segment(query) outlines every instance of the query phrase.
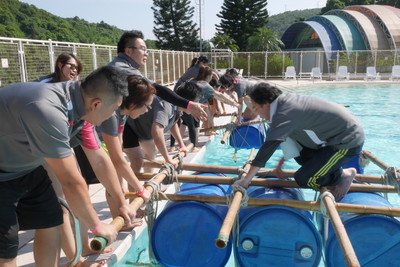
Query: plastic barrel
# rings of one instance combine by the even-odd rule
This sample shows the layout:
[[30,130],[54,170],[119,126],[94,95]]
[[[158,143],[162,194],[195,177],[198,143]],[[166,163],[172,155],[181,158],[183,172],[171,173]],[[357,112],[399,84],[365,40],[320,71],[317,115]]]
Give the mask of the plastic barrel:
[[[162,266],[224,266],[229,259],[232,250],[230,242],[225,249],[220,249],[215,246],[215,241],[226,214],[226,206],[210,204],[192,201],[169,203],[156,220],[152,230],[151,243],[155,257]],[[179,194],[215,196],[225,196],[230,185],[219,185],[191,184],[187,183],[182,185]],[[218,174],[212,173],[199,173],[199,175],[214,176]]]
[[[358,215],[350,213],[342,213],[341,217],[346,230],[361,266],[400,266],[400,259],[399,255],[400,247],[400,223],[398,219],[383,215]],[[377,206],[389,207],[393,206],[387,200],[377,193],[350,192],[339,202],[344,203],[360,205]],[[332,227],[329,227],[329,233],[325,248],[327,266],[337,267],[342,266],[346,266],[342,251]]]
[[[243,267],[248,266],[318,266],[321,258],[322,250],[322,243],[321,238],[312,220],[311,212],[280,206],[269,206],[263,207],[242,208],[240,214],[240,221],[238,247],[234,246],[235,257],[238,265]],[[286,189],[280,188],[270,189],[262,187],[250,187],[248,190],[249,197],[256,198],[265,198],[303,200],[303,196],[300,190],[294,189]]]
[[238,148],[260,148],[264,142],[266,134],[265,127],[263,124],[251,124],[249,125],[241,126],[236,128],[231,134],[229,138],[229,143],[231,147]]

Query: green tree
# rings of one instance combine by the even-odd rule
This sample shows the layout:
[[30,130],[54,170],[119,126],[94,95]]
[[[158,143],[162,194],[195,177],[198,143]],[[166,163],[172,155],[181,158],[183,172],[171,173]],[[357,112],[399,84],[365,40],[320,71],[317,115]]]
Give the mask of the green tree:
[[218,34],[226,34],[233,38],[241,50],[246,50],[248,38],[259,28],[265,26],[268,20],[268,12],[266,8],[267,4],[267,0],[224,0],[221,12],[217,15],[221,20],[220,24],[216,25],[216,27]]
[[278,36],[274,31],[265,27],[261,28],[258,28],[256,33],[251,36],[248,40],[248,44],[247,49],[249,51],[281,51],[281,47],[285,47],[283,43]]
[[212,44],[213,43],[215,48],[222,49],[229,49],[234,52],[237,52],[239,49],[234,39],[232,39],[229,35],[225,34],[216,34],[211,40]]
[[198,40],[198,29],[196,24],[191,20],[194,12],[194,7],[190,6],[190,0],[154,0],[152,8],[154,16],[154,21],[155,25],[153,31],[157,39],[156,43],[158,47],[162,49],[179,50],[191,51],[196,50],[199,43]]

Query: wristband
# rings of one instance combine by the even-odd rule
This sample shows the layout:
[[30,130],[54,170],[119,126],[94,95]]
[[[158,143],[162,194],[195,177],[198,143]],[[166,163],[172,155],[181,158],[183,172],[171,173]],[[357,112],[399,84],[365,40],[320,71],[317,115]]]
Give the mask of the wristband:
[[101,225],[101,221],[99,221],[95,226],[95,227],[89,230],[92,234],[97,235],[99,233],[99,229]]
[[136,196],[141,197],[144,195],[145,189],[143,186],[142,190],[136,192]]

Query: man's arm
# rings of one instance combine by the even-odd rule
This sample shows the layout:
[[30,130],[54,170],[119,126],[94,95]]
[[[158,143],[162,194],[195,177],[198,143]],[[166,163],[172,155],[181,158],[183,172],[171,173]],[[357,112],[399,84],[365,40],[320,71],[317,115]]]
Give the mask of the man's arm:
[[192,116],[193,116],[198,120],[205,120],[207,119],[207,115],[204,109],[208,106],[202,104],[191,101],[186,100],[188,99],[183,98],[167,87],[154,83],[153,86],[155,87],[157,96],[158,96],[164,100],[174,105],[188,110]]
[[177,167],[177,162],[174,162],[170,156],[169,157],[168,151],[166,147],[164,136],[164,128],[159,123],[155,123],[155,121],[152,125],[151,132],[154,142],[157,148],[161,154],[164,158],[165,161],[169,163],[175,165],[173,166]]
[[126,224],[129,226],[132,220],[136,215],[135,213],[125,200],[121,185],[118,178],[117,173],[112,162],[110,158],[102,148],[94,149],[88,149],[83,146],[83,150],[89,161],[97,177],[110,195],[117,206],[120,214],[125,220]]
[[142,184],[136,176],[125,157],[123,152],[122,147],[119,136],[114,136],[103,133],[102,134],[103,139],[106,145],[112,162],[116,170],[119,177],[123,177],[127,182],[130,185],[138,192],[144,192],[142,197],[146,201],[150,200],[151,195],[149,191],[144,188]]
[[72,154],[63,158],[45,158],[45,161],[52,170],[61,184],[67,201],[73,212],[89,229],[95,229],[98,235],[105,237],[110,242],[115,241],[117,233],[113,226],[100,222],[96,212],[91,203],[88,192],[86,182],[79,172],[75,157]]

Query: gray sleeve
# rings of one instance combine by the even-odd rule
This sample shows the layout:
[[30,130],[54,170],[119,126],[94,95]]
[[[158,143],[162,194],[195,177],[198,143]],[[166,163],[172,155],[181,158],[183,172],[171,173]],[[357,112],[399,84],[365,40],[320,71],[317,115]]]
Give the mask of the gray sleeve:
[[266,163],[270,158],[276,150],[281,142],[279,141],[266,141],[262,146],[258,152],[256,156],[253,160],[251,164],[253,166],[260,167],[260,168],[264,167]]
[[168,107],[170,107],[171,106],[162,101],[160,101],[160,102],[153,106],[154,110],[153,118],[153,122],[160,124],[163,128],[166,128],[167,127],[169,122],[169,118]]
[[282,142],[286,140],[286,139],[292,132],[295,127],[295,124],[291,119],[286,116],[279,114],[275,114],[270,125],[266,138],[267,141],[280,141]]
[[119,122],[118,118],[116,114],[115,114],[110,117],[110,118],[106,120],[99,126],[97,128],[100,132],[114,137],[118,136],[119,130]]
[[20,114],[20,121],[28,140],[30,148],[33,154],[40,157],[59,158],[63,158],[71,155],[70,139],[69,134],[69,125],[66,114],[61,108],[34,102],[25,107]]

